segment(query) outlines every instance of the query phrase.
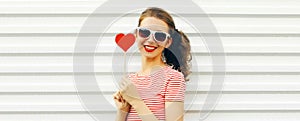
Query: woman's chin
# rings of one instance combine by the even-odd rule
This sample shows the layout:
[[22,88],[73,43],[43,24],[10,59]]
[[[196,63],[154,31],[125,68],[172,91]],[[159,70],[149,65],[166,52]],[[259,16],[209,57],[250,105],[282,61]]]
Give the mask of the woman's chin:
[[151,52],[152,53],[147,52],[143,52],[140,54],[144,57],[149,58],[155,58],[158,54]]

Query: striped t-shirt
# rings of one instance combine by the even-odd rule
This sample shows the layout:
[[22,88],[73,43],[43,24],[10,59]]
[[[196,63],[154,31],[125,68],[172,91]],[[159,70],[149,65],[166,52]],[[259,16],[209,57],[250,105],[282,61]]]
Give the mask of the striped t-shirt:
[[[129,78],[133,83],[136,87],[140,96],[143,100],[144,102],[152,112],[159,120],[165,120],[165,102],[180,101],[184,101],[185,83],[184,77],[182,73],[175,70],[168,66],[166,66],[162,68],[149,75],[138,75],[137,73],[129,75]],[[138,115],[135,109],[132,107],[129,112],[127,119],[127,121],[142,121],[140,117]]]

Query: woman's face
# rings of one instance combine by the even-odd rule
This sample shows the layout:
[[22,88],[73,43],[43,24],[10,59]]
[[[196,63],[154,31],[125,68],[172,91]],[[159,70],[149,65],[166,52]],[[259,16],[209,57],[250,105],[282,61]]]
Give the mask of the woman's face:
[[[162,42],[158,42],[154,40],[154,36],[151,34],[149,38],[145,38],[141,37],[138,33],[136,33],[139,50],[142,56],[144,56],[148,58],[154,58],[160,56],[161,56],[162,52],[164,49],[169,47],[172,41],[170,38],[168,38],[164,41]],[[169,29],[167,23],[157,18],[153,17],[146,17],[141,21],[140,26],[141,28],[145,28],[153,31],[157,31],[162,32],[169,33]]]

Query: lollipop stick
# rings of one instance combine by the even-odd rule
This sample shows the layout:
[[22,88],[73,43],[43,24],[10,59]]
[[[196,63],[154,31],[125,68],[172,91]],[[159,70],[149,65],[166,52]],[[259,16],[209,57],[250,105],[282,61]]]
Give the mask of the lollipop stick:
[[125,77],[126,73],[126,64],[127,66],[126,61],[126,52],[124,52],[124,70],[123,74]]

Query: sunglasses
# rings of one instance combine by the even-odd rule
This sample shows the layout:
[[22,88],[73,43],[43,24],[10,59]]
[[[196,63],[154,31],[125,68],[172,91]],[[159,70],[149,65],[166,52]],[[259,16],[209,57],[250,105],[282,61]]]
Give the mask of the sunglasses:
[[152,34],[152,37],[153,35],[155,41],[159,42],[163,42],[167,40],[169,37],[170,39],[170,34],[169,34],[165,32],[159,31],[155,31],[145,28],[139,27],[138,26],[136,30],[137,30],[138,37],[139,36],[145,39],[149,39],[151,34]]

